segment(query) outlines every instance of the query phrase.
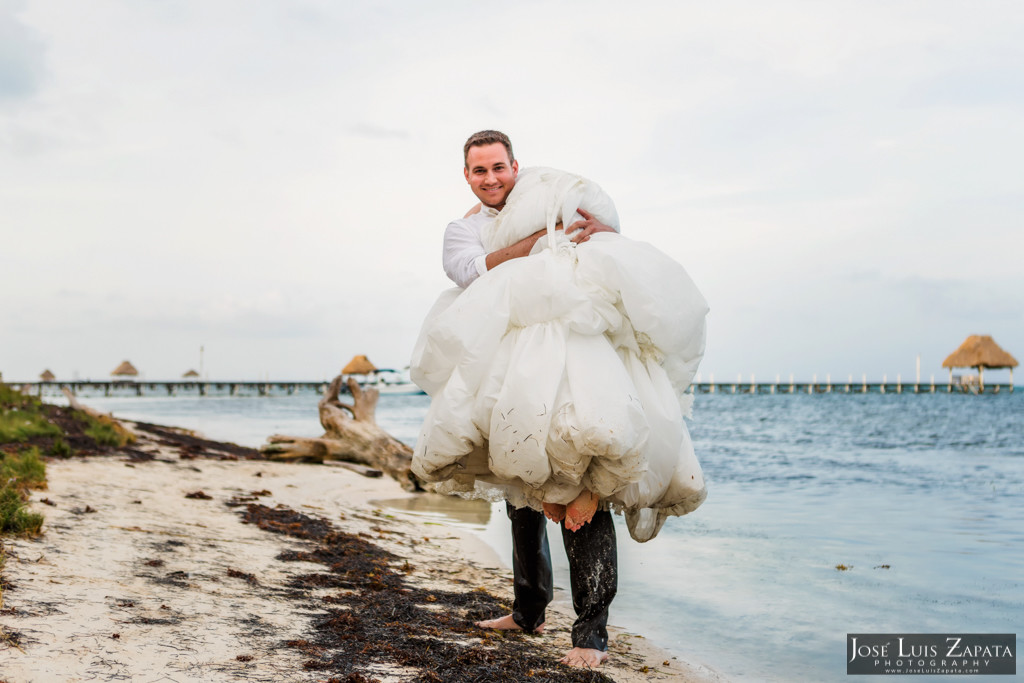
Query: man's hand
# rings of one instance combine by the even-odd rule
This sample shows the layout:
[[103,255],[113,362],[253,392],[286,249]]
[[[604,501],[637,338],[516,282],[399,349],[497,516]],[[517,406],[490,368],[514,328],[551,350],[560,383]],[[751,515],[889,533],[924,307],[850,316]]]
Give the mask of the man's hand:
[[585,220],[575,222],[566,230],[566,234],[570,236],[570,241],[579,244],[588,241],[591,235],[598,232],[616,232],[613,228],[602,223],[595,218],[586,210],[580,208],[576,210]]

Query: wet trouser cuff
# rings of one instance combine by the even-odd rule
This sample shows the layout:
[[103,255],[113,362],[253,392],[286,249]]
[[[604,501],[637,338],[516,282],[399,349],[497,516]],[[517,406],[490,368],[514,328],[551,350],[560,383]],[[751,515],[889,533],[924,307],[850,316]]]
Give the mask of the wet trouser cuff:
[[577,617],[572,629],[572,640],[574,647],[606,651],[608,642],[607,625],[610,605],[617,593],[617,549],[612,514],[606,510],[598,510],[590,522],[577,531],[562,530],[563,542],[571,569],[570,576],[573,604]]
[[547,521],[542,514],[529,508],[516,508],[507,503],[507,512],[512,524],[514,590],[513,621],[525,631],[531,632],[545,622],[545,608],[553,598],[553,584],[550,554],[545,526]]
[[513,620],[524,632],[531,633],[535,631],[535,629],[545,622],[545,614],[543,611],[538,615],[535,616],[532,620],[528,620],[520,611],[513,611]]

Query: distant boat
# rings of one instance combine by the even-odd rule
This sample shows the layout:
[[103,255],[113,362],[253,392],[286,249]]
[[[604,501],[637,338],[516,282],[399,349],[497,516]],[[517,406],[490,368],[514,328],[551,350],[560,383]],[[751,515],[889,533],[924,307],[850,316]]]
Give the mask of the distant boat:
[[[399,395],[409,395],[426,394],[420,388],[411,381],[408,366],[402,370],[378,368],[370,361],[366,355],[357,355],[342,369],[341,374],[354,377],[362,388],[375,388],[380,394]],[[347,386],[342,391],[347,393]]]
[[376,369],[367,377],[359,383],[362,388],[374,388],[382,395],[413,395],[424,394],[426,393],[409,379],[408,370],[401,371],[389,369]]

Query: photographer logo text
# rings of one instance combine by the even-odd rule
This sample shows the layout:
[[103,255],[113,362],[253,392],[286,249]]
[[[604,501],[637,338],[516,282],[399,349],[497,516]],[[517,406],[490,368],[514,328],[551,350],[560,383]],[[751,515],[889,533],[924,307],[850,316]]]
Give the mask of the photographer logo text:
[[1016,674],[1016,634],[847,634],[847,674],[903,675],[907,674],[964,675],[991,674],[995,675]]

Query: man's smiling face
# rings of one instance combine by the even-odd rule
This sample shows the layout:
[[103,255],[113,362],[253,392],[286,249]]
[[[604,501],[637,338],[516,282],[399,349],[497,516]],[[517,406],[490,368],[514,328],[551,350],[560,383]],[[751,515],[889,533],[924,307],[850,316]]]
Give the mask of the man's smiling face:
[[500,210],[504,206],[508,195],[514,186],[518,170],[518,161],[509,161],[508,152],[503,144],[498,143],[474,146],[469,149],[466,158],[465,176],[473,192],[484,205]]

